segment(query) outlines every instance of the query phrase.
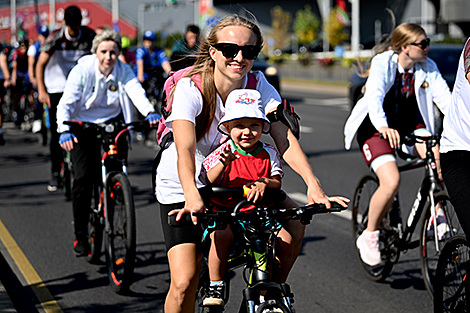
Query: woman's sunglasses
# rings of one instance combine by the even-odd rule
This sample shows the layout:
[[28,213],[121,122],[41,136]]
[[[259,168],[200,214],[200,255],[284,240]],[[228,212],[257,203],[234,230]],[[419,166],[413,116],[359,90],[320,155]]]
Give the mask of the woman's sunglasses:
[[416,43],[411,43],[410,45],[418,46],[423,50],[424,50],[428,47],[430,46],[430,39],[428,38],[425,39],[420,42]]
[[261,47],[253,45],[248,45],[240,46],[236,44],[232,43],[218,43],[213,45],[214,48],[220,51],[225,58],[235,58],[240,50],[241,50],[244,58],[247,59],[251,60],[256,59],[261,49]]

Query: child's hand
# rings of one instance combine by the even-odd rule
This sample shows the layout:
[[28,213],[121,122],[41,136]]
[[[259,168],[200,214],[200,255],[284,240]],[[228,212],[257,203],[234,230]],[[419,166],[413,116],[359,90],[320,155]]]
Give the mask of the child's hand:
[[239,158],[239,156],[232,153],[230,144],[224,147],[219,156],[219,160],[225,167],[229,165],[232,161],[238,158]]
[[267,184],[262,178],[258,180],[247,184],[245,185],[250,189],[247,194],[247,200],[252,202],[255,203],[259,200],[262,200],[266,187],[267,189]]

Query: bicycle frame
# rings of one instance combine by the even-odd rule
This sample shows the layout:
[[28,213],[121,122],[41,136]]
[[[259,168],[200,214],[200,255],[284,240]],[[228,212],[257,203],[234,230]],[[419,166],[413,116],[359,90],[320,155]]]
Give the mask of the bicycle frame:
[[[401,212],[399,204],[398,195],[395,197],[392,208],[389,213],[392,226],[397,228],[401,244],[413,248],[415,243],[411,242],[412,235],[423,214],[423,211],[427,202],[430,201],[431,213],[432,218],[435,219],[436,213],[434,199],[434,194],[441,190],[439,187],[437,169],[434,155],[432,149],[437,143],[437,139],[431,139],[426,142],[426,158],[412,161],[398,167],[399,173],[426,166],[425,176],[422,181],[404,227],[402,223]],[[437,223],[433,223],[434,231],[434,239],[436,247],[436,251],[440,251],[437,228]]]
[[[309,205],[297,209],[287,210],[267,209],[266,207],[257,205],[257,213],[240,213],[240,209],[253,203],[243,200],[236,205],[232,213],[222,212],[198,213],[193,215],[215,222],[215,229],[224,229],[229,221],[238,223],[246,221],[250,221],[244,228],[243,241],[235,240],[241,244],[240,248],[230,255],[227,261],[227,272],[241,266],[245,266],[245,271],[249,269],[249,276],[243,275],[246,285],[243,291],[243,300],[240,312],[256,313],[256,306],[268,305],[276,305],[286,312],[294,312],[292,305],[294,296],[288,284],[274,282],[273,273],[276,269],[276,260],[275,262],[277,235],[282,226],[275,223],[268,223],[284,216],[299,219],[303,224],[307,225],[315,214],[334,212],[338,212],[345,209],[337,205],[328,210],[320,204]],[[240,193],[234,193],[243,188],[205,187],[210,188],[216,194],[230,195],[237,199]],[[283,201],[276,198],[276,192],[284,192],[277,190],[265,190],[273,193],[271,197],[265,193],[265,199],[273,199],[273,203]],[[226,301],[229,296],[229,280],[226,280]],[[260,294],[264,294],[266,303],[260,303]],[[206,202],[207,196],[201,192]]]

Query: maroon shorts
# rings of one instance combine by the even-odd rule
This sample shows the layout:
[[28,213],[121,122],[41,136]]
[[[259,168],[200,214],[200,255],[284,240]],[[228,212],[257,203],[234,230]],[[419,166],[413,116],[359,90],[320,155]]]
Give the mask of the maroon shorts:
[[[383,155],[394,155],[396,149],[391,148],[388,140],[380,138],[380,132],[375,132],[370,138],[365,140],[362,146],[362,154],[365,161],[368,166],[370,166],[372,162],[377,158]],[[414,130],[425,129],[425,124],[419,123],[415,126]]]
[[367,166],[370,166],[373,160],[383,155],[388,155],[386,154],[394,155],[395,149],[392,149],[388,140],[380,138],[380,133],[376,132],[373,136],[365,141],[362,147],[362,154]]

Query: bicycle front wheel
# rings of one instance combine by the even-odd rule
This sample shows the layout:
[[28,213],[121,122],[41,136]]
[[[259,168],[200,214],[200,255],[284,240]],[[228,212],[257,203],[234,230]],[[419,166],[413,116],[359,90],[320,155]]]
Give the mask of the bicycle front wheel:
[[434,287],[434,313],[456,313],[469,312],[466,303],[466,292],[465,288],[466,272],[466,265],[469,260],[469,255],[470,249],[465,236],[458,235],[453,237],[447,242],[442,250],[437,266],[435,274]]
[[124,292],[128,289],[132,282],[133,277],[136,253],[136,227],[134,203],[131,186],[127,177],[124,173],[117,173],[108,176],[107,185],[107,219],[109,223],[109,229],[105,230],[106,257],[108,268],[110,282],[114,290],[118,293]]
[[367,227],[369,210],[369,204],[372,196],[375,192],[379,185],[378,179],[373,175],[365,175],[360,181],[355,191],[353,204],[352,217],[353,239],[358,259],[364,272],[369,279],[373,281],[383,281],[390,274],[393,264],[388,256],[390,254],[387,251],[394,238],[391,231],[389,229],[388,217],[386,216],[380,225],[379,229],[380,233],[379,238],[379,248],[381,253],[382,261],[378,266],[370,266],[362,261],[359,250],[356,245],[357,239]]
[[444,214],[438,221],[438,243],[439,251],[437,251],[434,233],[434,222],[431,213],[430,205],[429,201],[425,209],[425,214],[421,225],[420,238],[420,257],[422,273],[426,288],[432,300],[433,297],[433,285],[435,277],[435,273],[440,253],[442,250],[446,241],[450,238],[458,234],[463,234],[462,230],[455,211],[446,192],[444,191],[437,193],[434,197],[434,202],[437,208],[441,208]]

